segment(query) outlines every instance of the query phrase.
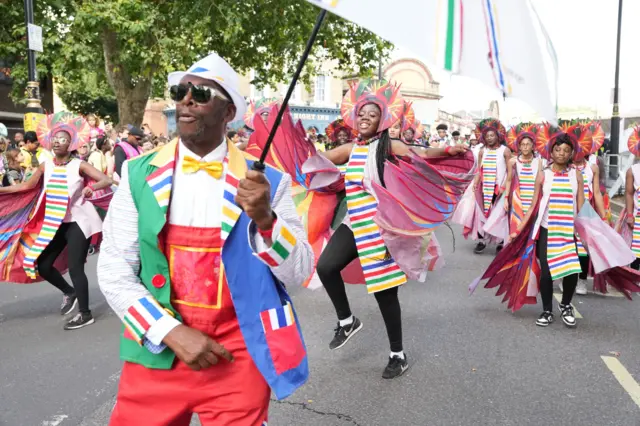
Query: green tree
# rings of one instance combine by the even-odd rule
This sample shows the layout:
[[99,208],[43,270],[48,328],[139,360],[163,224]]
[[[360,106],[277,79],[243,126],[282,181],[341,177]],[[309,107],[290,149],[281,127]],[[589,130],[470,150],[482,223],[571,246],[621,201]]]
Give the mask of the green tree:
[[[287,80],[295,67],[320,10],[305,1],[291,0],[125,0],[82,1],[78,0],[38,0],[35,20],[43,27],[46,44],[44,54],[38,57],[41,72],[51,72],[69,86],[61,91],[64,101],[71,98],[71,91],[85,90],[86,96],[74,95],[86,99],[101,93],[107,100],[106,81],[115,98],[120,122],[140,124],[147,101],[151,96],[163,96],[166,89],[166,76],[171,71],[185,69],[196,60],[211,51],[215,51],[227,60],[240,73],[255,69],[254,84],[271,85]],[[391,46],[362,28],[329,14],[305,70],[305,79],[314,74],[322,60],[334,60],[339,70],[346,73],[371,74],[376,68],[381,55],[386,57]],[[8,0],[7,4],[0,4],[0,14],[6,9],[11,9],[12,22],[2,22],[0,29],[8,32],[1,37],[0,57],[9,57],[24,68],[24,25],[19,13],[18,0]],[[95,85],[83,89],[84,73],[95,75]],[[87,107],[89,103],[74,101],[69,106],[79,109]],[[19,84],[14,94],[19,96],[26,79],[16,78]]]

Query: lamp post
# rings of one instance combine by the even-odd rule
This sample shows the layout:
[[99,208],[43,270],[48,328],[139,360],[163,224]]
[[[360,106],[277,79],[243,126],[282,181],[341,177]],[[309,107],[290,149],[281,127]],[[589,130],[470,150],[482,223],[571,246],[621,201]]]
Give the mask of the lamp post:
[[24,0],[25,18],[25,22],[27,38],[28,79],[26,90],[27,105],[26,108],[27,115],[29,113],[43,113],[43,110],[41,106],[39,81],[38,81],[36,67],[36,52],[30,48],[30,43],[29,24],[34,24],[33,0]]
[[[623,0],[619,0],[618,16],[617,35],[616,60],[615,69],[615,79],[613,93],[613,108],[611,120],[611,142],[610,146],[611,154],[619,154],[620,123],[619,108],[619,79],[620,57],[621,36],[622,10]],[[618,170],[614,173],[613,170],[617,168],[612,166],[610,174],[612,178],[617,178]],[[616,157],[612,157],[611,166],[619,165],[619,161]]]

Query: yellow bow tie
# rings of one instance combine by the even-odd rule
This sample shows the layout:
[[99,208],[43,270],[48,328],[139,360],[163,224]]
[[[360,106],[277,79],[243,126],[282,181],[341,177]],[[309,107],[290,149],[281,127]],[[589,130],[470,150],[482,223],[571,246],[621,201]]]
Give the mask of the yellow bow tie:
[[222,162],[215,161],[211,162],[202,162],[190,157],[185,156],[182,167],[182,171],[187,174],[194,173],[200,170],[204,170],[212,177],[216,179],[220,179],[222,175],[223,171],[223,166]]

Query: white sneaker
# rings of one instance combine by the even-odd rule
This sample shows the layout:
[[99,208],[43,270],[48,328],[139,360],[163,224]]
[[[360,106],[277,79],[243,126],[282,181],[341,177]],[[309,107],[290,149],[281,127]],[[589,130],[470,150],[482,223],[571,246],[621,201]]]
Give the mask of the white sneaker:
[[581,295],[586,295],[587,293],[587,281],[582,279],[579,279],[576,289],[576,294]]

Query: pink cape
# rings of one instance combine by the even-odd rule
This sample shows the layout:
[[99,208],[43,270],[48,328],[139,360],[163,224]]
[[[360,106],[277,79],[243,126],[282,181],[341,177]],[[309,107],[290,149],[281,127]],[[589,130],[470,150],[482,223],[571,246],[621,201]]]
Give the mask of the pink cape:
[[[433,231],[452,216],[456,206],[472,179],[475,171],[473,153],[452,157],[438,157],[424,159],[411,152],[408,156],[395,162],[387,161],[384,174],[385,187],[372,183],[378,202],[378,210],[374,220],[380,228],[381,234],[391,255],[410,279],[424,281],[427,273],[444,265],[441,250]],[[304,163],[302,171],[313,174],[312,185],[316,187],[316,182],[322,182],[320,186],[332,183],[338,169],[330,161],[317,158]],[[346,283],[364,283],[364,279],[358,258],[341,273]]]
[[[607,284],[631,299],[631,293],[640,292],[640,273],[626,266],[635,261],[635,256],[624,238],[600,218],[593,208],[589,203],[585,203],[576,218],[575,223],[576,230],[589,254],[594,272],[594,290],[603,293],[607,293]],[[626,216],[621,213],[621,217]]]
[[501,241],[507,242],[510,234],[508,213],[504,209],[504,205],[506,201],[506,198],[503,193],[499,198],[492,209],[484,225],[483,229],[484,233],[492,236]]
[[477,196],[472,185],[469,185],[458,205],[451,219],[452,222],[463,226],[463,238],[468,239],[477,240],[480,236],[484,236],[483,231],[484,224],[486,220],[481,206],[478,202]]

